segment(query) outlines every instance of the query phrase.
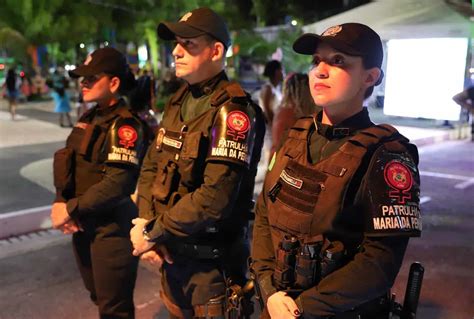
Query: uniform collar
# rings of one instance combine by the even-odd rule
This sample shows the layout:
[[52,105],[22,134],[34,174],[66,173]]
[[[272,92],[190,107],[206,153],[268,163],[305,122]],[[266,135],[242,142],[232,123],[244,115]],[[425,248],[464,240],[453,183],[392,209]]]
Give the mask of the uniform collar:
[[105,116],[115,111],[122,106],[125,105],[125,102],[122,98],[118,100],[118,102],[110,106],[103,108],[99,108],[97,105],[97,109],[96,114],[100,116]]
[[322,111],[317,114],[313,119],[319,135],[320,134],[330,140],[335,139],[340,139],[345,137],[354,135],[356,131],[375,125],[370,119],[369,114],[367,108],[363,108],[363,110],[348,118],[341,122],[336,125],[330,125],[321,123],[322,117]]
[[221,80],[228,80],[227,75],[226,75],[224,70],[223,70],[213,77],[209,79],[196,84],[190,85],[189,84],[189,89],[191,93],[194,98],[198,98],[205,95],[208,95],[212,94]]

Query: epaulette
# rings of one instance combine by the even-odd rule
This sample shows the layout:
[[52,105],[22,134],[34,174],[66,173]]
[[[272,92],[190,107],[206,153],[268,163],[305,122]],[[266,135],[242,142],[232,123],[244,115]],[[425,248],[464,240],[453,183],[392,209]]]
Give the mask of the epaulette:
[[310,128],[313,124],[313,117],[311,116],[305,116],[300,118],[293,124],[288,133],[288,137],[300,139],[304,137],[305,139],[307,135],[308,134],[304,132],[310,129]]
[[247,98],[247,94],[246,93],[242,88],[238,82],[232,81],[222,87],[214,93],[212,97],[210,102],[212,107],[216,107],[223,104],[225,102],[230,99],[238,98],[242,98],[246,99]]

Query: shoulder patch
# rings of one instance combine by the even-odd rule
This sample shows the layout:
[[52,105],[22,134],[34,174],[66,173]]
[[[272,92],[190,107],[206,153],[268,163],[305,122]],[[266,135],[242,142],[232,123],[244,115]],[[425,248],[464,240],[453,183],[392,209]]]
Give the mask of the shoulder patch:
[[212,160],[227,161],[248,166],[250,162],[252,155],[256,133],[256,129],[257,123],[255,111],[249,104],[245,105],[234,103],[230,100],[218,109],[211,131],[211,141],[208,154],[208,160]]
[[146,150],[147,143],[144,130],[140,121],[132,117],[127,118],[119,118],[115,120],[109,129],[107,134],[106,149],[106,156],[105,163],[118,163],[138,166]]
[[376,236],[419,236],[421,232],[422,228],[419,199],[420,195],[420,183],[419,172],[414,160],[410,155],[408,151],[400,152],[393,152],[387,149],[382,145],[374,154],[365,177],[367,185],[367,196],[366,201],[370,203],[366,208],[366,234]]

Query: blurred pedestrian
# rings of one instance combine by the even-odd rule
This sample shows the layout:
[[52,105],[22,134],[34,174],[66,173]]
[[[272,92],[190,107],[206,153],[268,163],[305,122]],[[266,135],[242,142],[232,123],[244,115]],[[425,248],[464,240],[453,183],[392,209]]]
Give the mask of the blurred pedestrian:
[[[270,60],[265,66],[263,75],[268,78],[267,82],[262,85],[259,95],[259,104],[262,109],[263,110],[266,122],[266,133],[264,139],[264,143],[262,151],[262,166],[266,167],[271,155],[272,139],[272,128],[274,116],[277,112],[282,100],[281,84],[284,78],[282,64],[276,60]],[[259,175],[261,175],[261,171]]]
[[56,197],[51,213],[53,227],[61,229],[65,234],[73,233],[73,246],[77,264],[86,288],[90,293],[91,300],[98,306],[100,318],[134,318],[133,292],[137,273],[138,259],[133,256],[129,233],[132,225],[131,220],[138,215],[137,208],[129,196],[134,192],[142,159],[148,144],[148,129],[122,97],[135,85],[135,80],[128,66],[125,56],[114,48],[106,47],[95,51],[89,55],[84,63],[69,73],[72,78],[81,77],[80,85],[82,90],[84,103],[94,102],[95,106],[83,115],[73,129],[66,142],[66,147],[57,151],[54,157],[54,179],[56,190]]
[[263,75],[268,78],[267,82],[263,84],[261,90],[260,89],[259,103],[263,110],[269,127],[271,128],[273,122],[273,118],[281,102],[282,97],[281,88],[281,84],[283,80],[283,70],[281,62],[274,60],[270,60],[265,66]]
[[8,105],[9,111],[11,115],[11,119],[14,120],[15,118],[19,95],[19,84],[21,81],[19,77],[16,72],[16,68],[13,67],[8,70],[5,82],[6,88],[6,93],[8,101]]
[[316,106],[311,96],[307,74],[299,73],[293,73],[288,75],[283,86],[283,95],[281,104],[274,118],[272,128],[272,148],[270,154],[272,154],[281,142],[283,137],[298,118],[314,114],[322,110],[322,108]]
[[469,87],[463,91],[453,96],[453,100],[463,108],[470,112],[472,115],[474,112],[474,86],[470,86],[472,87]]
[[64,124],[64,117],[66,118],[68,123],[67,127],[72,127],[73,126],[70,115],[71,108],[69,95],[67,91],[68,82],[64,75],[57,69],[54,72],[54,73],[50,82],[50,86],[52,90],[51,95],[53,98],[55,105],[54,112],[59,114],[59,125],[62,127],[66,127]]
[[474,122],[473,118],[474,110],[474,86],[470,86],[472,87],[469,87],[463,91],[453,96],[453,100],[458,104],[470,114],[470,119],[468,119],[471,123],[471,140],[474,141]]

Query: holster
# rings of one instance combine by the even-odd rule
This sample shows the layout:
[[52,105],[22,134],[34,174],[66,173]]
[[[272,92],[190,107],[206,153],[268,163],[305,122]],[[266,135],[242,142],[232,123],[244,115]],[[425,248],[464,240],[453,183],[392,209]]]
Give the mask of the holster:
[[203,318],[219,317],[223,317],[226,313],[225,308],[225,296],[223,295],[210,299],[206,304],[200,305],[196,305],[192,308],[194,308],[194,317]]
[[56,189],[56,201],[60,201],[62,202],[66,201],[74,196],[75,189],[74,174],[74,150],[66,147],[55,152],[54,156],[53,165],[54,185]]
[[254,280],[250,280],[242,287],[238,285],[232,285],[231,282],[227,281],[228,286],[226,292],[226,319],[250,318],[250,317],[254,311],[253,302],[250,300],[254,293]]
[[321,263],[320,254],[322,242],[317,242],[315,243],[308,243],[303,245],[299,254],[297,255],[295,269],[295,287],[303,289],[308,289],[316,283],[320,281],[321,275]]

